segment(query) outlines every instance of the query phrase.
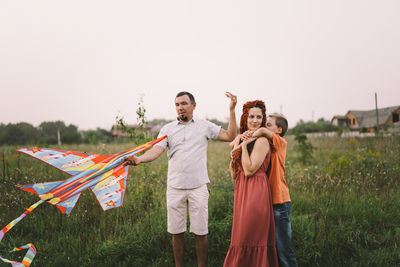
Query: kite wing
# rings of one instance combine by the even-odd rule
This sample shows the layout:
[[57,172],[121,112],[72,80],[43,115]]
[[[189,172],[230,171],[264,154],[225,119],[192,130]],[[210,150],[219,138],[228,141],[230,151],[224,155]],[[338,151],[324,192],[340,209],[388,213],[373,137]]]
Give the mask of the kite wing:
[[103,210],[105,211],[110,209],[123,206],[125,194],[127,183],[127,179],[129,170],[129,166],[119,166],[111,171],[106,173],[101,177],[100,182],[96,184],[90,188],[94,194]]
[[92,167],[98,163],[109,157],[109,155],[94,154],[85,152],[80,152],[61,150],[42,148],[35,147],[31,148],[21,148],[16,151],[26,154],[46,163],[58,169],[71,175],[75,175]]

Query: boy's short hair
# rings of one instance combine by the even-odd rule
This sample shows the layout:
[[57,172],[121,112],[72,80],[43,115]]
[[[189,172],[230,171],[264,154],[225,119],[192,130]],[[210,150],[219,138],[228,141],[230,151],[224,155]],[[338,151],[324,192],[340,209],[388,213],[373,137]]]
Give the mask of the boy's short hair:
[[283,114],[279,113],[271,113],[273,114],[269,114],[268,117],[272,117],[275,118],[276,125],[283,130],[282,131],[280,134],[281,137],[283,137],[286,133],[288,129],[288,123],[286,118]]
[[181,96],[186,95],[188,96],[191,102],[191,104],[194,104],[195,103],[195,99],[193,95],[190,93],[186,91],[183,91],[179,92],[176,96],[176,98]]

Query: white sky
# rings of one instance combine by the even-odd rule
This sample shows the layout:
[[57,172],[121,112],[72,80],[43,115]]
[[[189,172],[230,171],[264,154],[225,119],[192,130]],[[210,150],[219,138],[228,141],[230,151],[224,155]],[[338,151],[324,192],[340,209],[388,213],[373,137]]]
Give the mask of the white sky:
[[223,95],[226,90],[238,95],[237,117],[239,118],[243,102],[260,98],[266,102],[268,111],[281,111],[289,118],[289,126],[293,127],[300,119],[307,121],[323,117],[329,120],[335,115],[344,114],[351,109],[371,109],[375,108],[374,93],[378,93],[378,107],[400,105],[400,0],[369,0],[301,1],[297,0],[261,1],[212,0],[192,1],[188,0],[138,1],[60,1],[56,0],[14,1],[0,0],[0,123],[28,122],[36,126],[45,121],[59,120],[77,125],[80,129],[111,128],[117,115],[123,116],[128,123],[136,123],[136,110],[139,97],[143,95],[148,119],[160,118],[175,119],[174,97],[179,91],[186,90],[194,94],[197,101],[196,115],[200,118],[215,118],[226,121],[228,116],[228,99]]

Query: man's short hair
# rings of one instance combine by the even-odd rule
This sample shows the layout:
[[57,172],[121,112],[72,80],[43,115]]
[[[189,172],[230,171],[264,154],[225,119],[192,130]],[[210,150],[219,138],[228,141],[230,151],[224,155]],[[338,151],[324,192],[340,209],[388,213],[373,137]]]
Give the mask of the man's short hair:
[[275,120],[277,127],[281,128],[282,129],[282,133],[281,131],[280,136],[283,137],[286,133],[288,129],[288,123],[286,118],[283,114],[279,113],[271,113],[273,114],[269,114],[268,117],[272,117],[276,119]]
[[181,96],[186,95],[188,96],[192,104],[196,103],[195,102],[195,99],[193,95],[190,93],[186,91],[183,91],[179,92],[176,96],[176,98]]

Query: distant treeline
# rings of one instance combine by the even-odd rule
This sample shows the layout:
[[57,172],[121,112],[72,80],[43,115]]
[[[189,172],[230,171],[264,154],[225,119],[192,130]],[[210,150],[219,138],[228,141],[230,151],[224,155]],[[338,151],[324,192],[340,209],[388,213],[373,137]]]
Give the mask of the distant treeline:
[[[111,130],[107,130],[99,128],[95,130],[79,130],[77,126],[71,124],[67,126],[63,121],[57,121],[53,122],[43,122],[37,127],[25,122],[18,123],[0,124],[0,145],[47,145],[58,144],[59,139],[62,144],[74,144],[87,143],[91,144],[104,143],[111,143],[114,139]],[[315,122],[305,122],[301,119],[294,128],[289,129],[288,134],[294,134],[320,132],[342,131],[339,127],[333,125],[328,121],[322,118]],[[209,120],[221,126],[225,129],[227,129],[228,123],[219,121],[215,119],[211,119]],[[158,119],[148,122],[153,125],[164,125],[167,121]]]
[[340,130],[343,130],[339,127],[331,124],[331,122],[324,119],[325,118],[321,118],[316,122],[311,122],[313,121],[305,122],[301,120],[297,123],[295,127],[289,129],[288,134],[292,134],[294,135],[304,133],[328,132],[342,131]]
[[103,143],[110,143],[113,139],[111,131],[98,128],[95,130],[86,130],[88,131],[78,130],[77,126],[71,124],[67,126],[63,121],[56,121],[54,122],[43,122],[37,127],[25,122],[18,123],[0,124],[0,145],[47,145],[58,144],[59,140],[63,144],[73,144],[86,143],[95,144],[100,142]]

